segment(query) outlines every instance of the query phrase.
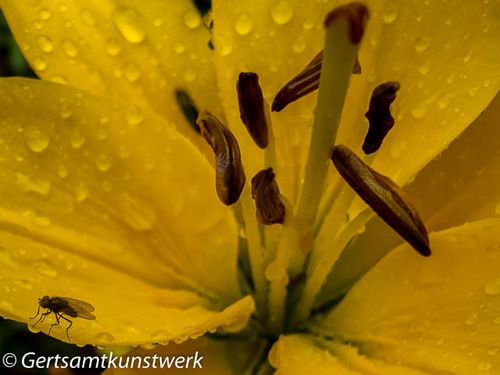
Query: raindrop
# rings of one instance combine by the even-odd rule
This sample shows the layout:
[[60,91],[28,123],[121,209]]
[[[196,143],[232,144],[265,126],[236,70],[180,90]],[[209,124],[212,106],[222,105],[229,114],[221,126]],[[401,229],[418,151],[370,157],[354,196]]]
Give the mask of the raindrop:
[[123,66],[123,71],[126,78],[129,82],[135,82],[140,78],[141,74],[141,73],[139,69],[135,64],[131,63],[128,63]]
[[65,165],[61,164],[58,168],[58,174],[60,178],[66,178],[68,175],[68,171]]
[[85,137],[84,139],[83,135],[78,132],[76,132],[71,136],[70,141],[70,143],[73,148],[76,149],[80,148],[85,142]]
[[430,39],[426,38],[421,38],[415,45],[415,50],[417,53],[421,53],[428,49],[431,43]]
[[58,273],[54,266],[50,261],[46,260],[40,260],[34,264],[35,269],[42,275],[45,276],[53,278],[57,276]]
[[91,26],[94,26],[96,23],[96,19],[93,13],[89,10],[84,10],[82,13],[82,18],[84,21],[86,23]]
[[72,115],[72,111],[69,109],[66,108],[64,109],[60,112],[60,115],[61,119],[67,119],[71,117]]
[[33,179],[21,173],[17,173],[16,179],[16,183],[26,192],[31,192],[36,193],[43,196],[48,196],[51,189],[51,182],[43,179]]
[[102,345],[108,344],[115,341],[115,339],[111,333],[107,332],[99,332],[98,334],[93,337]]
[[304,39],[302,38],[297,38],[292,45],[292,50],[297,53],[300,53],[304,51],[306,47],[306,43]]
[[196,73],[195,71],[191,69],[188,69],[184,71],[183,78],[186,82],[191,82],[195,81],[196,77]]
[[106,172],[111,168],[112,164],[112,162],[108,155],[103,154],[99,156],[98,156],[95,163],[97,169],[101,172]]
[[48,37],[44,36],[40,36],[37,38],[37,42],[39,47],[41,51],[48,53],[52,51],[53,49],[53,44],[51,40]]
[[26,141],[28,146],[31,151],[38,153],[44,151],[48,147],[50,140],[49,136],[40,130],[36,129],[33,129],[26,132]]
[[183,43],[179,42],[175,42],[173,46],[173,49],[175,53],[179,54],[183,53],[186,49],[185,45]]
[[78,50],[74,43],[68,40],[64,40],[66,41],[63,41],[62,46],[63,51],[68,57],[73,58],[77,56],[78,54]]
[[201,18],[200,14],[196,11],[189,11],[184,15],[183,19],[184,23],[187,27],[191,29],[195,29],[199,27],[201,24]]
[[480,362],[477,367],[479,371],[485,372],[489,372],[491,370],[492,366],[490,363],[486,362]]
[[423,64],[419,67],[419,73],[423,75],[427,74],[429,71],[431,66],[430,62],[427,62]]
[[115,40],[113,39],[109,39],[106,45],[106,49],[109,55],[110,54],[112,56],[117,56],[121,51],[121,47],[119,43]]
[[145,40],[146,34],[141,22],[136,12],[132,10],[123,7],[119,7],[113,14],[113,21],[123,37],[129,42],[133,44],[139,44]]
[[424,104],[420,104],[420,105],[415,106],[411,111],[412,116],[417,119],[423,118],[426,114],[428,111],[428,106]]
[[0,301],[0,310],[7,311],[12,311],[13,309],[13,305],[10,303],[6,301],[2,301],[1,303]]
[[447,95],[438,100],[438,105],[441,110],[442,109],[446,108],[450,103],[451,101],[451,96],[449,95]]
[[50,19],[52,15],[50,11],[51,10],[46,9],[42,9],[39,14],[40,19],[45,20],[46,20]]
[[54,76],[47,79],[50,81],[55,83],[64,84],[62,85],[67,85],[68,83],[66,79],[60,76]]
[[387,5],[386,10],[383,16],[383,22],[387,24],[391,24],[392,23],[398,18],[399,12],[396,2],[394,0],[390,1],[389,1]]
[[143,113],[136,109],[134,111],[127,113],[126,118],[128,123],[133,126],[140,124],[144,119]]
[[87,187],[82,183],[78,183],[75,189],[75,197],[78,202],[82,202],[87,199],[89,193]]
[[487,281],[484,286],[483,291],[484,289],[485,294],[493,296],[496,295],[500,294],[500,278],[495,278],[497,279],[492,279]]
[[287,23],[292,19],[294,12],[293,7],[289,1],[285,0],[281,0],[271,7],[271,16],[274,22],[279,25],[283,25]]
[[45,60],[39,57],[37,57],[33,59],[33,65],[34,69],[39,71],[43,71],[47,68],[47,64]]
[[253,22],[251,18],[248,14],[242,14],[237,17],[236,18],[234,22],[234,28],[237,33],[241,35],[246,35],[250,33],[253,27]]
[[473,87],[468,90],[468,94],[472,97],[476,95],[480,88],[479,84],[478,86]]

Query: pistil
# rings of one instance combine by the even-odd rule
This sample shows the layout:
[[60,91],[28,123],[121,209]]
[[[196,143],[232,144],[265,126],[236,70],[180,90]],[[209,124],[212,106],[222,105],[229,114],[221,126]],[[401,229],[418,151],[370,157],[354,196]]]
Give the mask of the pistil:
[[[337,8],[328,15],[325,21],[326,35],[316,113],[314,122],[304,180],[297,211],[297,216],[300,222],[306,238],[312,235],[312,227],[316,218],[321,196],[323,192],[331,147],[334,143],[338,129],[351,75],[368,17],[368,11],[366,7],[358,3],[350,3],[350,4]],[[312,249],[304,248],[306,252]],[[305,241],[306,246],[311,245]]]

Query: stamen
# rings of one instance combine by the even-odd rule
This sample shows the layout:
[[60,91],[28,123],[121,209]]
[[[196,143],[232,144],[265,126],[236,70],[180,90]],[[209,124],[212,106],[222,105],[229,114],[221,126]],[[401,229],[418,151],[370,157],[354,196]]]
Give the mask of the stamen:
[[337,8],[328,14],[324,22],[325,28],[329,28],[336,19],[345,18],[347,19],[349,28],[349,36],[352,44],[359,44],[362,38],[369,15],[366,6],[360,3],[354,2]]
[[429,256],[431,253],[427,231],[415,208],[410,204],[401,189],[391,180],[375,171],[367,165],[353,152],[345,146],[341,145],[336,145],[333,149],[331,158],[339,173],[359,196],[390,226],[417,251],[424,256]]
[[262,149],[264,149],[269,145],[268,128],[268,111],[267,104],[264,99],[261,88],[259,84],[259,79],[257,73],[242,73],[239,74],[239,78],[237,82],[237,88],[239,104],[240,114],[241,119],[255,143]]
[[369,120],[369,128],[362,147],[365,154],[370,154],[376,152],[382,144],[384,139],[393,126],[394,124],[394,119],[391,114],[390,109],[390,105],[395,99],[400,86],[398,82],[386,82],[379,85],[373,90],[368,110],[364,116]]
[[176,89],[175,94],[176,100],[184,116],[194,130],[198,133],[200,133],[200,129],[196,121],[198,117],[199,113],[197,108],[192,99],[186,91],[180,89]]
[[256,215],[259,222],[265,225],[282,224],[285,220],[286,208],[281,198],[279,188],[275,180],[275,175],[271,167],[261,171],[254,176],[252,180],[252,196],[255,201],[257,209]]
[[236,202],[239,198],[245,183],[245,176],[241,158],[239,146],[236,139],[229,129],[211,114],[204,110],[197,119],[197,123],[200,127],[201,133],[213,150],[215,155],[216,183],[216,188],[218,196],[223,203],[228,206]]
[[[279,112],[287,106],[310,93],[316,91],[319,87],[321,69],[322,67],[323,51],[320,51],[313,59],[305,68],[305,69],[284,85],[276,95],[272,104],[272,112]],[[357,55],[353,65],[352,74],[361,74],[361,66]]]

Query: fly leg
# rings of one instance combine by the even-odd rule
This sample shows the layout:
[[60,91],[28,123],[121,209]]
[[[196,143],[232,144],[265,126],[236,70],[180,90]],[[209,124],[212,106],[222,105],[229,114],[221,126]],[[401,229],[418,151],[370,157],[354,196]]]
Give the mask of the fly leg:
[[34,319],[38,316],[40,312],[40,307],[42,306],[38,305],[38,309],[36,315],[33,317],[28,318],[30,319]]
[[68,319],[61,315],[63,314],[59,313],[59,317],[67,321],[69,324],[66,330],[68,340],[71,342],[71,340],[69,336],[69,330],[71,327],[73,323],[72,321]]
[[56,321],[56,322],[51,325],[48,332],[48,335],[50,335],[50,333],[53,327],[60,324],[60,313],[55,313]]
[[34,323],[32,327],[35,327],[39,322],[43,322],[43,321],[47,315],[51,313],[50,309],[49,311],[46,312],[41,314],[38,320]]

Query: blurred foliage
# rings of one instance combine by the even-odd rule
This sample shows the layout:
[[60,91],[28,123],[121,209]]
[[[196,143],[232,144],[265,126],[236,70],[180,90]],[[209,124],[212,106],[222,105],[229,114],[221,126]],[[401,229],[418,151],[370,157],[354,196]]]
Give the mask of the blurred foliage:
[[11,33],[4,16],[0,10],[0,76],[13,76],[36,77],[36,76],[29,66],[22,54]]

